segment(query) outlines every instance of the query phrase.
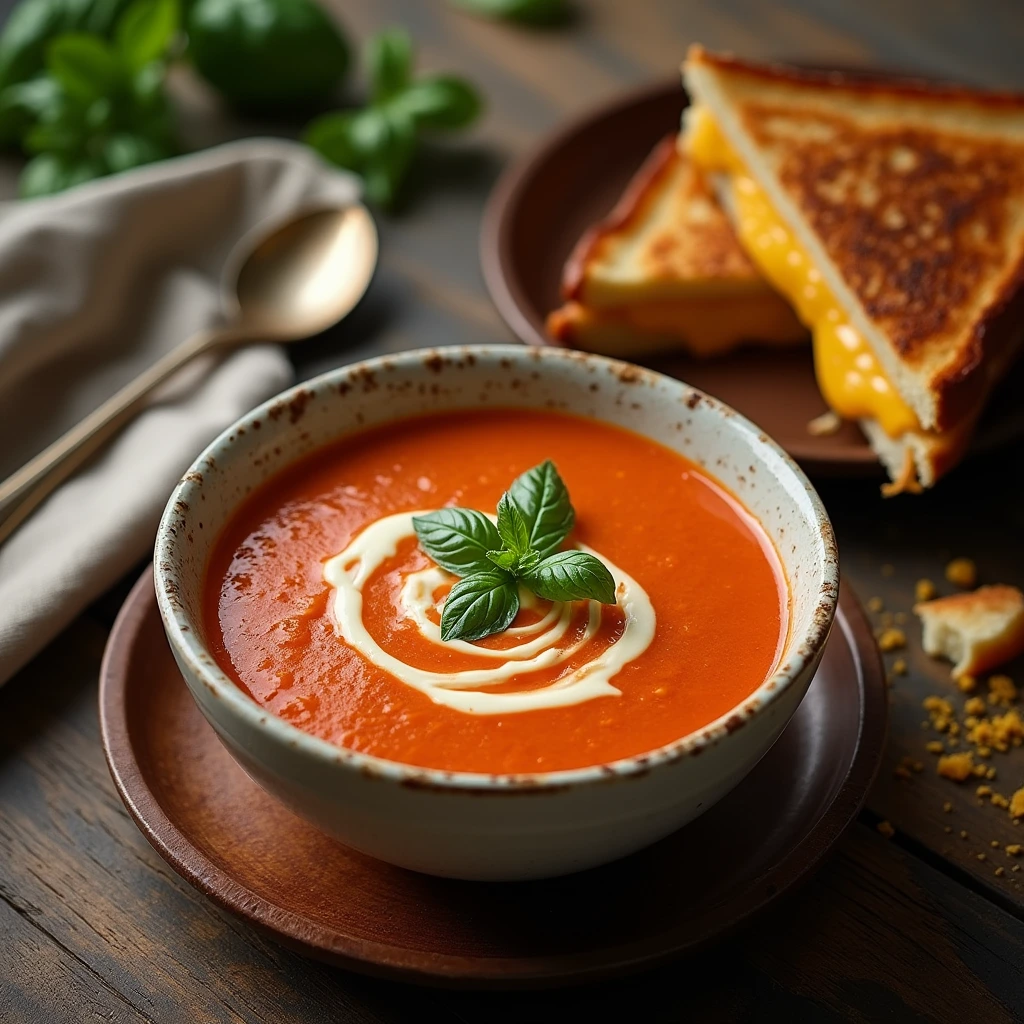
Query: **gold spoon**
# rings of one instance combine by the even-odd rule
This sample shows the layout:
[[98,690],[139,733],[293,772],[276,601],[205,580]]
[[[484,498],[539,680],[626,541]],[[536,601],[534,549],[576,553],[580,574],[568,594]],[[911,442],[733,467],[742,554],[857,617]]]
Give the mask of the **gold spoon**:
[[270,230],[258,228],[238,242],[228,259],[223,278],[225,295],[234,315],[227,325],[198,332],[158,361],[0,485],[0,541],[1,545],[47,495],[93,455],[131,419],[149,393],[197,356],[257,342],[292,342],[320,333],[352,311],[368,287],[378,259],[378,236],[372,219],[364,206],[356,205],[308,210]]

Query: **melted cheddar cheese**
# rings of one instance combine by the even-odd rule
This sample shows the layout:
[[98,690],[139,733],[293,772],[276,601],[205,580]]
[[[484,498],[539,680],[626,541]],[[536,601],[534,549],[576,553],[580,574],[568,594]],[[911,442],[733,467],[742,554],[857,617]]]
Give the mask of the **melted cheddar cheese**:
[[920,429],[916,415],[895,390],[862,336],[848,321],[847,316],[801,246],[781,220],[764,191],[755,182],[705,109],[697,106],[689,111],[684,143],[691,158],[706,172],[725,172],[730,174],[735,231],[752,261],[776,289],[790,301],[798,316],[812,330],[816,376],[824,399],[835,412],[846,419],[875,419],[892,439]]

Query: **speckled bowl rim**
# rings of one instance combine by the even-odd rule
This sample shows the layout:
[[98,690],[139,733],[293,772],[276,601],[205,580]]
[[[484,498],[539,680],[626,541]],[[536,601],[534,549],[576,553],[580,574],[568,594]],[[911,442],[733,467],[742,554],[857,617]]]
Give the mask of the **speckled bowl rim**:
[[[792,458],[771,438],[731,407],[681,381],[619,360],[555,347],[529,348],[519,345],[469,345],[415,350],[373,358],[331,370],[272,397],[225,429],[198,457],[173,490],[159,524],[154,555],[154,581],[159,610],[169,642],[207,689],[248,726],[264,732],[281,745],[321,762],[408,786],[419,786],[430,789],[502,792],[547,792],[645,774],[654,769],[698,753],[727,738],[778,699],[801,677],[824,649],[839,602],[839,555],[831,523],[818,493]],[[811,570],[821,579],[818,604],[809,629],[801,638],[788,638],[790,652],[783,665],[746,698],[712,722],[659,748],[626,758],[587,767],[538,773],[495,774],[424,768],[353,751],[311,735],[266,710],[245,693],[219,667],[201,639],[202,624],[194,622],[176,596],[181,585],[176,550],[187,531],[180,527],[191,513],[178,510],[196,508],[204,479],[202,471],[212,458],[220,467],[227,464],[241,428],[249,428],[254,420],[267,421],[271,407],[311,393],[318,397],[354,374],[374,374],[391,368],[414,369],[418,363],[426,375],[437,361],[469,357],[529,360],[532,370],[551,360],[600,365],[612,372],[678,389],[681,397],[697,395],[705,408],[720,416],[726,429],[746,435],[753,448],[763,447],[775,455],[808,498],[824,551]],[[282,431],[297,429],[282,420]],[[400,411],[388,421],[403,418]],[[275,473],[285,472],[286,462]]]

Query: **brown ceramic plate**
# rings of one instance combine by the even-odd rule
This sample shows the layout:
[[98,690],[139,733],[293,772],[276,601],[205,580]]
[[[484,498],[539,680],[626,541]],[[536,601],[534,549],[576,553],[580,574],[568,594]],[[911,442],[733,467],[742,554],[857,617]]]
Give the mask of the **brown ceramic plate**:
[[[609,212],[627,183],[658,140],[678,128],[687,99],[677,78],[630,94],[561,129],[500,179],[489,201],[481,234],[481,259],[488,289],[503,319],[523,342],[534,345],[551,344],[544,327],[546,314],[560,304],[559,290],[563,265],[582,232]],[[815,438],[806,431],[807,421],[827,410],[815,382],[810,346],[780,351],[749,350],[707,362],[676,354],[645,360],[648,366],[681,379],[723,400],[759,425],[810,472],[819,474],[882,473],[876,458],[857,426],[848,423],[835,435]],[[990,448],[1024,434],[1024,404],[1012,400],[1024,385],[1024,371],[1020,367],[992,401],[977,434],[975,449]]]
[[714,940],[778,897],[813,869],[858,813],[881,757],[888,713],[883,668],[868,623],[849,589],[842,589],[837,618],[819,671],[793,720],[773,748],[740,786],[698,820],[655,846],[609,866],[552,881],[493,884],[437,879],[396,868],[358,854],[306,824],[265,793],[243,773],[202,718],[174,664],[157,611],[151,571],[147,571],[132,590],[111,633],[101,673],[100,710],[104,749],[117,789],[146,838],[182,877],[224,907],[293,948],[350,969],[406,981],[465,987],[539,986],[593,980],[655,964]]

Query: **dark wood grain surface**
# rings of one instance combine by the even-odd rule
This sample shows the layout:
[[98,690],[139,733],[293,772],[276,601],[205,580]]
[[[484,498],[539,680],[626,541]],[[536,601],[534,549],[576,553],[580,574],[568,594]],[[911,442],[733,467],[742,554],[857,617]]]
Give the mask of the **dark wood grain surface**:
[[[1024,826],[975,794],[976,780],[959,786],[937,776],[921,701],[936,693],[963,707],[944,666],[922,655],[913,616],[905,625],[909,647],[885,656],[907,660],[908,674],[893,675],[891,733],[885,765],[861,821],[813,880],[785,904],[711,952],[636,978],[587,989],[499,997],[417,990],[356,977],[285,951],[217,909],[177,878],[142,838],[115,794],[100,751],[96,707],[97,674],[105,637],[134,574],[105,597],[0,692],[0,1022],[102,1021],[537,1021],[574,1019],[740,1021],[1008,1021],[1024,1019],[1024,882],[1004,846],[1024,840]],[[462,71],[479,82],[489,98],[487,117],[470,138],[423,152],[407,210],[381,219],[382,265],[366,302],[341,328],[297,347],[297,371],[304,376],[368,354],[434,344],[509,340],[483,289],[476,253],[480,211],[501,168],[564,118],[632,86],[670,75],[689,42],[817,63],[876,64],[1024,90],[1024,7],[1014,1],[795,0],[767,5],[756,0],[581,2],[577,23],[555,32],[535,32],[473,20],[437,0],[334,1],[353,35],[401,22],[417,37],[424,67]],[[1024,452],[1018,449],[975,462],[922,498],[882,502],[871,481],[822,481],[821,491],[838,529],[845,576],[864,598],[882,599],[874,620],[909,611],[917,578],[942,581],[943,565],[954,554],[975,557],[982,581],[1024,584]],[[192,141],[198,145],[254,131],[294,131],[294,126],[235,121],[184,74],[176,84]],[[987,785],[1007,795],[1024,783],[1024,748],[990,757],[998,776]],[[0,168],[0,186],[9,194],[16,167]],[[896,828],[890,841],[875,830],[883,818]],[[1024,684],[1024,665],[1010,670]]]

